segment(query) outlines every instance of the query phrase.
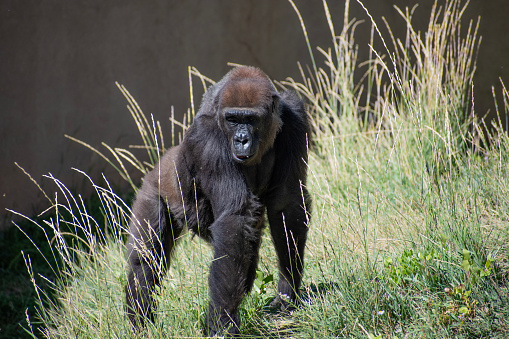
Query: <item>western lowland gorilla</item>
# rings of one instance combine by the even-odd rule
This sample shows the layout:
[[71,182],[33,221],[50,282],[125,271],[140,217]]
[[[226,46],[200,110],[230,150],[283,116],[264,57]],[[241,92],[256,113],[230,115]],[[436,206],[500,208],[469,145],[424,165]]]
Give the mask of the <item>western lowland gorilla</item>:
[[208,89],[204,95],[200,109],[181,144],[166,151],[152,171],[146,175],[134,203],[128,243],[128,280],[126,290],[127,313],[133,328],[143,327],[147,318],[153,320],[153,292],[168,264],[178,237],[186,226],[194,233],[211,243],[213,250],[209,279],[210,299],[205,333],[209,335],[222,334],[236,335],[239,331],[239,304],[252,287],[255,278],[265,212],[269,222],[271,235],[279,261],[278,294],[270,306],[286,309],[295,299],[300,287],[311,200],[306,189],[307,155],[310,132],[309,121],[302,102],[293,91],[278,92],[265,74],[257,68],[244,66],[232,69],[223,79]]

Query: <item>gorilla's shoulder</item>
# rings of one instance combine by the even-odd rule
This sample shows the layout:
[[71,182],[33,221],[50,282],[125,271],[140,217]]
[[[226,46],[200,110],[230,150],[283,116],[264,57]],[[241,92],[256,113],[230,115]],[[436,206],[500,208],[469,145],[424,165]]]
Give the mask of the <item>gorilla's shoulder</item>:
[[294,90],[285,90],[280,93],[280,102],[283,119],[288,115],[292,116],[296,116],[301,119],[306,120],[307,118],[303,101]]

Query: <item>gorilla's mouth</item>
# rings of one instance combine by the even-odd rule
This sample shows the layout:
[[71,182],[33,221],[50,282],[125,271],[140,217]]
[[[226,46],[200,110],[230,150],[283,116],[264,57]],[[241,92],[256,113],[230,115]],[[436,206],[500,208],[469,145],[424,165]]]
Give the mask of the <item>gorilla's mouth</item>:
[[235,154],[234,152],[233,156],[234,154],[234,159],[238,162],[244,162],[248,160],[253,156],[251,155],[245,155]]
[[251,161],[255,158],[258,150],[258,147],[253,146],[249,147],[241,148],[233,146],[231,149],[231,153],[234,161],[238,163],[247,163]]

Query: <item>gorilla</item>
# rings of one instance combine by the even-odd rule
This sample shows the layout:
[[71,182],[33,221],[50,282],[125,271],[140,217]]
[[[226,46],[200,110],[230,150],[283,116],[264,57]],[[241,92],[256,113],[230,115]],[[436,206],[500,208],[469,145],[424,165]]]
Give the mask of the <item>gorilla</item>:
[[270,307],[286,310],[296,298],[301,282],[311,200],[306,189],[307,159],[310,125],[303,103],[293,91],[277,92],[269,78],[258,68],[244,66],[234,68],[204,94],[200,108],[192,124],[188,129],[181,144],[166,151],[152,171],[145,176],[132,208],[133,215],[129,227],[129,238],[127,246],[128,278],[126,289],[127,314],[133,329],[143,328],[147,319],[153,321],[154,286],[160,284],[161,272],[165,271],[178,238],[185,227],[210,243],[214,249],[208,282],[210,296],[205,335],[234,335],[239,333],[239,305],[252,286],[255,278],[262,232],[266,214],[279,263],[278,293]]

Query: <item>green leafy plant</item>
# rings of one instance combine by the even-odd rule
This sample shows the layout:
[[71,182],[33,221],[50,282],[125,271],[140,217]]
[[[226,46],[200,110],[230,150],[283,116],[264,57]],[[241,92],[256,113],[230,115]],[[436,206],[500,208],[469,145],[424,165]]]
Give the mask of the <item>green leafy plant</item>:
[[403,252],[395,261],[389,257],[385,258],[383,263],[390,280],[399,287],[405,287],[413,283],[424,283],[426,280],[431,279],[436,276],[436,272],[429,267],[433,266],[435,261],[440,259],[442,256],[433,249],[424,253],[419,252],[415,252],[411,249],[405,249]]
[[459,284],[459,285],[444,289],[446,300],[440,310],[439,320],[445,325],[460,326],[464,324],[467,319],[472,319],[475,314],[475,308],[479,303],[471,298],[471,290],[467,290],[464,284]]
[[486,260],[486,261],[482,268],[477,265],[474,261],[472,257],[472,253],[466,249],[462,249],[462,262],[461,266],[465,273],[467,286],[469,286],[476,283],[477,279],[486,277],[490,275],[492,270],[493,264],[493,259],[489,253]]
[[254,298],[249,306],[244,304],[243,310],[245,314],[245,317],[250,318],[254,316],[270,303],[274,296],[267,294],[268,287],[273,284],[274,280],[273,274],[264,274],[262,271],[258,270],[256,272],[256,277],[253,284],[253,288]]
[[266,295],[267,291],[267,287],[274,281],[273,274],[264,275],[262,271],[258,270],[256,272],[256,279],[254,280],[253,289],[255,291],[256,295],[256,301],[262,301],[263,297]]

